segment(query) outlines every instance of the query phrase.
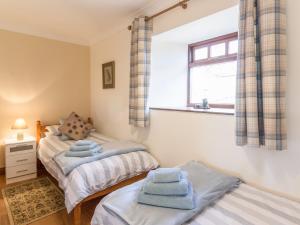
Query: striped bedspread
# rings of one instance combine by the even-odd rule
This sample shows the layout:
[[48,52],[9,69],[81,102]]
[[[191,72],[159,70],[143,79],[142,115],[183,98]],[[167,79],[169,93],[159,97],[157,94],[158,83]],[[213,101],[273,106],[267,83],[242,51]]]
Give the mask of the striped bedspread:
[[[122,181],[142,173],[158,167],[158,163],[148,152],[142,151],[128,153],[114,156],[82,165],[73,170],[68,176],[63,175],[63,174],[54,161],[53,158],[59,152],[67,150],[75,141],[62,141],[56,136],[50,136],[42,139],[39,145],[38,156],[41,161],[49,173],[56,178],[59,184],[60,188],[64,190],[65,196],[65,204],[68,212],[71,212],[74,207],[83,199],[95,193]],[[87,139],[92,140],[100,144],[107,142],[115,141],[93,131]]]
[[[241,184],[240,187],[227,194],[213,205],[207,208],[200,214],[195,217],[195,218],[184,225],[300,225],[300,203],[289,200],[264,191],[262,191],[246,184]],[[126,225],[118,217],[105,210],[100,203],[96,209],[94,216],[92,225]]]

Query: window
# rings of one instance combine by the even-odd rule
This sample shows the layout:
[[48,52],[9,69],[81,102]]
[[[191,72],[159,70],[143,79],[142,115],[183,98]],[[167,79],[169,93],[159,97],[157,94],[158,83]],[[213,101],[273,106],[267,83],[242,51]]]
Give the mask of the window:
[[203,98],[207,98],[207,99],[211,108],[234,108],[235,98],[235,83],[237,66],[238,36],[237,32],[230,34],[207,40],[192,44],[189,45],[189,61],[188,84],[188,106],[193,107],[197,104],[202,103]]

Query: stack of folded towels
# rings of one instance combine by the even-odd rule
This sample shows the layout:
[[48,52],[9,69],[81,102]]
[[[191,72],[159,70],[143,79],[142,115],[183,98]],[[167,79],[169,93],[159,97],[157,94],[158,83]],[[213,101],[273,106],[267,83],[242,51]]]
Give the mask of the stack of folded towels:
[[195,209],[195,200],[192,186],[190,182],[188,181],[187,176],[180,168],[160,168],[150,172],[145,180],[144,184],[138,196],[138,202],[140,203],[157,206],[164,207],[180,209]]
[[95,155],[101,153],[101,146],[96,143],[97,142],[86,140],[80,140],[76,142],[75,142],[65,154],[66,157],[90,157]]

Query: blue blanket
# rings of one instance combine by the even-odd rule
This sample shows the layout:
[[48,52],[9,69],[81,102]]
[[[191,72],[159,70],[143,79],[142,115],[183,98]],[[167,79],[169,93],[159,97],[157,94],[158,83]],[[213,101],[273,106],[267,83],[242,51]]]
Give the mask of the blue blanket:
[[116,155],[124,154],[132,152],[140,151],[144,151],[147,149],[143,145],[129,141],[117,141],[113,142],[110,142],[102,144],[102,152],[94,156],[81,158],[79,157],[65,157],[66,151],[64,151],[54,156],[54,160],[63,173],[64,175],[68,175],[72,170],[79,166],[83,164],[92,162],[98,160],[99,160]]
[[186,222],[202,211],[207,206],[213,203],[227,192],[231,191],[234,188],[238,187],[240,181],[238,178],[225,175],[209,168],[200,163],[192,161],[180,167],[186,172],[189,180],[192,184],[195,194],[195,208],[191,210],[184,210],[167,208],[144,205],[137,202],[138,195],[145,180],[143,180],[118,190],[108,195],[101,201],[104,208],[118,216],[129,225],[180,225]]

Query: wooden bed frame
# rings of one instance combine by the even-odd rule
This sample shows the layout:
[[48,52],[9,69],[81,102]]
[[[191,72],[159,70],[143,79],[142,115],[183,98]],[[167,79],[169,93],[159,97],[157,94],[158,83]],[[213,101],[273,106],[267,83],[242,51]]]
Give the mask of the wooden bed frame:
[[[110,193],[118,189],[138,181],[146,177],[148,172],[143,173],[128,179],[120,182],[112,186],[107,188],[87,197],[84,199],[79,203],[77,205],[73,210],[73,224],[76,225],[81,225],[81,208],[82,204],[89,201],[97,198],[101,198]],[[48,125],[42,125],[41,121],[37,121],[36,124],[36,138],[37,146],[39,143],[41,138],[45,137],[45,132],[47,132],[46,126]],[[92,119],[88,117],[88,122],[92,124]]]

